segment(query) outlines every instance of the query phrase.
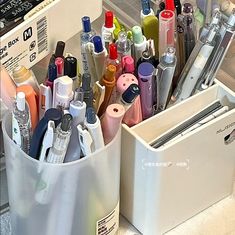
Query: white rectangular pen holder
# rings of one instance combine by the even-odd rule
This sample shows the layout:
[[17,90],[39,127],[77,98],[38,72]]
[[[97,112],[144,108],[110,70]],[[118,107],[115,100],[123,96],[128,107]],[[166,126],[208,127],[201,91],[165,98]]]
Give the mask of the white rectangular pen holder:
[[13,235],[99,235],[106,234],[107,230],[112,235],[116,234],[119,224],[119,192],[120,170],[120,131],[110,143],[100,150],[88,156],[73,162],[61,164],[52,164],[35,160],[23,152],[11,139],[11,114],[7,114],[4,118],[2,125],[5,151],[9,198]]
[[[123,124],[122,135],[121,170],[121,213],[141,232],[145,235],[159,235],[166,232],[210,206],[218,201],[231,194],[235,177],[235,140],[229,144],[225,143],[226,138],[235,128],[235,93],[217,81],[216,84],[202,92],[131,128]],[[148,144],[168,130],[203,109],[218,98],[222,104],[229,106],[230,110],[224,114],[194,130],[173,142],[158,149],[152,147]]]

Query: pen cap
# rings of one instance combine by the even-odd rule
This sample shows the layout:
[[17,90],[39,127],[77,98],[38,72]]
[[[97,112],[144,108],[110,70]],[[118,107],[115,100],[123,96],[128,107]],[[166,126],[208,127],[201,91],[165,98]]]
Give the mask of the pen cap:
[[64,60],[64,75],[68,75],[71,78],[73,78],[77,76],[77,59],[74,57],[68,56],[70,57],[66,57]]
[[118,79],[116,84],[118,93],[123,94],[123,93],[131,84],[135,84],[138,85],[138,81],[136,77],[133,74],[129,73],[125,73],[121,75]]
[[57,67],[57,75],[63,75],[64,71],[64,62],[63,58],[59,57],[58,56],[55,60],[55,64]]
[[12,75],[15,82],[17,83],[21,83],[29,79],[31,76],[30,70],[26,69],[26,67],[22,66],[17,66],[13,71]]
[[104,50],[101,38],[100,36],[94,36],[93,38],[94,48],[96,53],[99,53],[103,51]]
[[53,63],[52,63],[48,65],[48,79],[51,83],[52,82],[57,78],[57,66]]
[[116,67],[113,65],[109,65],[106,70],[105,73],[105,80],[109,82],[114,82],[115,80]]
[[118,45],[120,48],[125,50],[128,46],[127,44],[127,40],[128,40],[126,31],[120,31],[118,35]]
[[107,28],[112,28],[113,26],[113,12],[111,11],[106,11],[105,14],[105,22],[104,26]]
[[139,44],[143,42],[144,40],[141,27],[139,26],[133,26],[132,29],[133,41],[135,44]]
[[182,12],[185,14],[193,14],[193,5],[191,3],[187,2],[183,4],[182,8]]
[[137,96],[140,95],[140,89],[138,85],[136,84],[132,84],[123,92],[122,97],[122,101],[125,101],[123,102],[129,104],[133,103]]
[[23,92],[18,92],[16,98],[16,105],[18,110],[23,111],[25,110],[25,93]]
[[138,68],[138,75],[141,80],[141,81],[145,82],[149,80],[151,78],[152,78],[154,71],[154,67],[151,63],[147,62],[144,62],[140,64]]
[[166,0],[165,3],[165,8],[166,10],[170,10],[174,12],[175,9],[174,0]]
[[112,60],[116,60],[118,57],[117,47],[115,43],[113,43],[109,45],[109,58]]
[[32,128],[33,129],[35,128],[38,122],[38,116],[37,103],[36,94],[32,86],[28,85],[22,85],[18,87],[17,87],[16,91],[19,92],[24,92],[25,94],[26,100],[29,106],[31,120]]
[[58,41],[56,46],[55,55],[56,59],[58,57],[63,57],[64,50],[65,46],[65,42],[61,41]]
[[86,111],[86,119],[87,123],[91,124],[95,124],[97,121],[97,117],[95,109],[92,107],[88,107]]
[[91,87],[90,85],[91,83],[91,75],[88,73],[84,73],[82,76],[82,90],[85,91],[90,91]]
[[108,106],[103,116],[102,115],[101,124],[102,130],[105,144],[108,144],[115,136],[119,129],[121,125],[121,123],[125,113],[125,108],[122,106],[124,105],[116,104],[116,103]]
[[146,15],[150,14],[151,11],[150,6],[150,1],[148,0],[141,0],[143,14]]
[[72,125],[73,118],[71,114],[66,114],[62,117],[61,122],[61,127],[62,131],[65,131],[66,132],[70,130]]
[[90,18],[91,17],[85,16],[83,17],[82,18],[82,22],[83,32],[87,33],[91,31],[91,27]]
[[50,119],[51,120],[55,123],[55,126],[59,126],[57,125],[61,122],[62,114],[61,110],[55,108],[52,108],[48,109],[45,113],[43,118],[44,118],[47,123]]
[[130,56],[125,56],[122,58],[122,62],[123,70],[125,73],[134,73],[135,68],[134,65],[134,59]]
[[159,16],[159,31],[160,29],[159,38],[159,55],[161,56],[164,52],[166,50],[167,46],[174,46],[174,38],[175,20],[175,15],[173,11],[167,10],[165,10],[161,12]]
[[72,92],[72,79],[67,76],[62,76],[64,77],[60,77],[62,78],[58,80],[57,88],[55,92],[57,91],[58,94],[62,96],[67,96],[67,95],[69,96]]

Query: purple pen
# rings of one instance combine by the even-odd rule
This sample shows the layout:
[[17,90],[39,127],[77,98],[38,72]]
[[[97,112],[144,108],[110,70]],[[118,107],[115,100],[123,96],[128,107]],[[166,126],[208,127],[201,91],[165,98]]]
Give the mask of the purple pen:
[[143,119],[146,119],[152,116],[153,112],[153,85],[154,67],[151,63],[148,62],[144,62],[140,64],[138,68],[138,74],[139,84],[141,92],[140,91],[141,103]]

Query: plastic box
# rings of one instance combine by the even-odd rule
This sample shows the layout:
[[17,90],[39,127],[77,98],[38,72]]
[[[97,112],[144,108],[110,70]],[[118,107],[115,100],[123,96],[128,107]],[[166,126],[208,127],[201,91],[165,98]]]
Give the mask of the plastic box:
[[61,164],[51,164],[44,162],[40,162],[30,157],[21,150],[11,139],[11,114],[7,114],[4,118],[2,123],[6,163],[11,221],[13,235],[89,235],[93,234],[100,235],[106,234],[105,231],[110,231],[109,235],[114,235],[118,229],[119,223],[119,193],[120,171],[120,130],[112,141],[101,150],[89,156],[73,162]]
[[[218,201],[231,194],[235,177],[235,140],[229,144],[225,144],[225,137],[231,133],[235,128],[235,93],[217,81],[215,85],[202,92],[131,128],[123,124],[122,135],[121,172],[121,212],[139,231],[145,235],[162,234],[166,232],[205,209]],[[154,139],[200,110],[204,108],[218,98],[223,105],[228,105],[231,110],[221,116],[198,128],[172,143],[159,149],[152,148],[149,144]]]

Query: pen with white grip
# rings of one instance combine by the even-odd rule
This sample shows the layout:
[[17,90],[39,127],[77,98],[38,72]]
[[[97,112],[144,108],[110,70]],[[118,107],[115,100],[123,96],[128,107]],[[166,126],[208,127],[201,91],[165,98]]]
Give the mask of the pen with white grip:
[[72,131],[72,119],[73,121],[72,115],[68,114],[65,114],[62,118],[61,123],[56,129],[55,137],[53,145],[48,154],[46,161],[50,163],[63,163],[67,150],[70,138]]

